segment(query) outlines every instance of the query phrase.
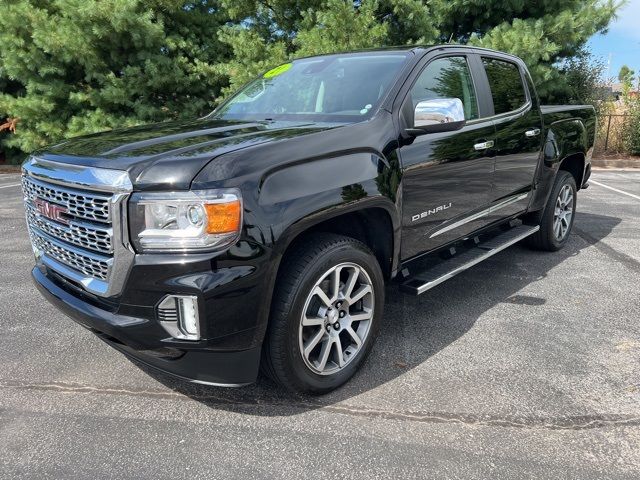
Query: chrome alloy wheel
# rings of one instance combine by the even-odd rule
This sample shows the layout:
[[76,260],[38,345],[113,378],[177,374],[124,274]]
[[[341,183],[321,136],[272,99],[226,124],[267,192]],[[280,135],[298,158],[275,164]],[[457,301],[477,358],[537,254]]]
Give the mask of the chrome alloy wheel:
[[331,375],[342,369],[352,361],[361,350],[371,330],[374,312],[374,294],[372,282],[367,272],[355,263],[342,263],[333,267],[323,274],[311,290],[306,300],[299,326],[299,349],[305,363],[314,373],[322,375]]
[[573,213],[573,204],[574,196],[573,191],[570,185],[564,185],[560,191],[556,200],[553,221],[553,231],[555,236],[558,241],[562,241],[568,233]]

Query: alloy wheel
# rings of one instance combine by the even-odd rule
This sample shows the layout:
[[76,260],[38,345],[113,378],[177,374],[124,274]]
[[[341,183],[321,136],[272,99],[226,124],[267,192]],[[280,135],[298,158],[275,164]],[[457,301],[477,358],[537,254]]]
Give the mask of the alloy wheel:
[[553,221],[553,230],[555,237],[558,241],[564,240],[569,231],[573,214],[573,206],[574,196],[573,191],[570,185],[564,185],[560,191],[556,200]]
[[374,312],[374,294],[372,282],[367,272],[356,263],[341,263],[325,272],[311,290],[306,300],[299,326],[299,349],[305,363],[310,370],[319,375],[331,375],[341,370],[347,365],[360,353],[371,330]]

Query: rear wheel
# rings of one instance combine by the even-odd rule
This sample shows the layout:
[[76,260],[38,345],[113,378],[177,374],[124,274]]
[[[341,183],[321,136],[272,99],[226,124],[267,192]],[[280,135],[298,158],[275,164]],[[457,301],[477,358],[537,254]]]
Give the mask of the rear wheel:
[[279,273],[270,322],[263,350],[263,367],[267,374],[288,389],[299,392],[326,393],[343,384],[356,372],[372,348],[380,323],[384,301],[384,281],[380,267],[375,257],[365,245],[355,239],[332,234],[321,234],[298,245],[287,255]]
[[576,205],[576,196],[577,190],[574,177],[568,172],[564,171],[559,171],[556,177],[552,191],[540,218],[540,230],[533,235],[529,237],[528,242],[532,247],[543,250],[556,251],[564,247],[568,240],[573,223]]

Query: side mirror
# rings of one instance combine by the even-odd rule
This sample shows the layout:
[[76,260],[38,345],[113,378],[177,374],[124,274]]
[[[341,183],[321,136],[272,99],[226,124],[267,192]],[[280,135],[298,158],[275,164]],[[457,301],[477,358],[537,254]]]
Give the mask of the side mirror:
[[432,99],[419,102],[415,107],[413,127],[407,129],[408,133],[415,135],[430,133],[452,131],[460,129],[465,125],[464,107],[462,101],[457,98],[442,98],[440,99]]

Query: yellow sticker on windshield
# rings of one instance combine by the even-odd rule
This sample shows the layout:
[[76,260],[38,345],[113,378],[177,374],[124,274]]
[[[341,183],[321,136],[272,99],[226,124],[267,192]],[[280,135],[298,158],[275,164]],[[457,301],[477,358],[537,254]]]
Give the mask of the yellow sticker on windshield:
[[287,71],[291,68],[292,64],[293,63],[287,63],[274,68],[266,72],[263,76],[263,78],[272,78],[281,74]]

